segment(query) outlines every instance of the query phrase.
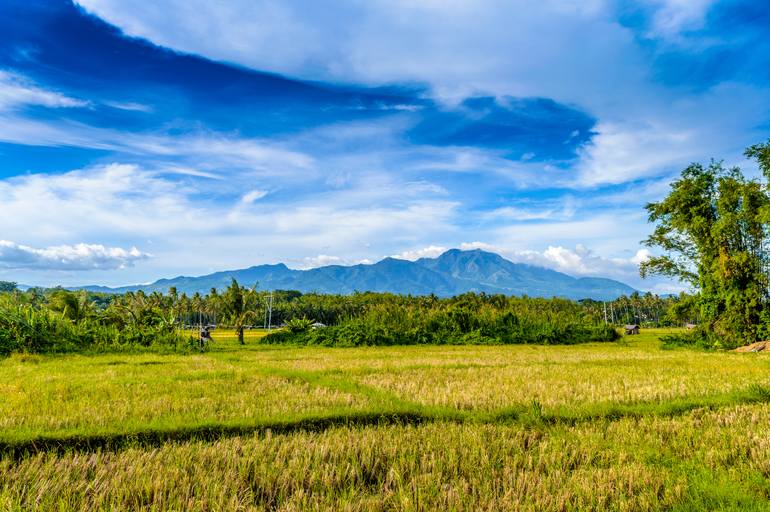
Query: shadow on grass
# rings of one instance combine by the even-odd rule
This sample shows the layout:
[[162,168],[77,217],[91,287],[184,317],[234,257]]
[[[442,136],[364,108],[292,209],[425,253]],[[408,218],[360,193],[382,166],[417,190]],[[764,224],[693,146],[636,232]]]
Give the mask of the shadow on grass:
[[119,433],[44,435],[28,439],[0,440],[0,456],[17,460],[47,452],[59,453],[105,451],[115,451],[132,447],[154,447],[171,442],[177,443],[202,441],[211,442],[230,437],[270,434],[290,434],[296,432],[319,432],[338,427],[412,426],[435,422],[445,422],[475,424],[510,424],[533,428],[567,425],[596,421],[614,421],[626,418],[659,417],[674,417],[699,409],[712,410],[731,406],[770,403],[770,389],[756,384],[742,390],[723,394],[670,400],[665,402],[644,402],[629,404],[598,404],[572,408],[559,408],[546,412],[538,401],[492,412],[460,411],[438,407],[407,408],[393,411],[368,411],[300,418],[283,421],[268,421],[249,424],[217,424],[167,429],[151,429]]
[[337,427],[363,427],[383,425],[415,425],[436,420],[415,412],[376,413],[371,412],[304,418],[292,421],[281,421],[239,425],[203,425],[170,429],[155,429],[141,430],[123,433],[45,435],[23,440],[0,440],[0,456],[20,459],[44,452],[62,453],[73,452],[113,451],[133,447],[157,446],[170,442],[191,442],[200,441],[209,442],[229,437],[266,434],[287,434],[295,432],[320,432]]

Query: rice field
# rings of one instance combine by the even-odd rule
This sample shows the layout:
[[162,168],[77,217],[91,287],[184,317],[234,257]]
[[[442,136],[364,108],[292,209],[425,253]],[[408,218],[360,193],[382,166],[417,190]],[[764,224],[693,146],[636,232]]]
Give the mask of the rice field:
[[260,346],[260,331],[247,331],[246,346],[239,346],[227,333],[214,331],[210,351],[195,355],[135,354],[44,356],[15,355],[0,362],[0,510],[770,510],[770,356],[761,354],[712,353],[660,349],[660,330],[610,343],[563,346],[429,346],[342,348]]

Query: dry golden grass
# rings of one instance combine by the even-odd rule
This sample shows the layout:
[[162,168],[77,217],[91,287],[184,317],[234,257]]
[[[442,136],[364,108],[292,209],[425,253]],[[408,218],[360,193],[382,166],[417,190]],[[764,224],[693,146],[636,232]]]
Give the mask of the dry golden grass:
[[680,351],[652,353],[630,349],[623,352],[605,353],[546,347],[539,348],[540,356],[532,357],[524,349],[495,353],[488,364],[456,368],[432,367],[397,371],[385,369],[359,377],[358,381],[369,386],[382,388],[425,405],[440,405],[454,408],[492,410],[536,400],[546,407],[553,407],[592,403],[632,403],[642,401],[662,401],[674,398],[715,394],[744,388],[750,383],[770,386],[770,358],[749,358],[725,354],[696,354]]
[[16,356],[0,362],[0,439],[70,432],[81,434],[214,424],[245,423],[328,414],[342,414],[365,410],[386,412],[406,407],[441,406],[454,410],[492,412],[537,403],[546,413],[561,409],[594,404],[631,404],[728,393],[756,384],[770,386],[770,356],[759,354],[711,353],[660,350],[654,332],[627,344],[594,344],[571,346],[489,346],[340,348],[292,348],[264,346],[251,342],[244,349],[232,342],[215,342],[212,352],[196,355],[163,355],[153,354],[41,357]]
[[397,426],[332,429],[322,433],[300,433],[228,439],[211,443],[166,444],[156,449],[132,448],[118,452],[40,454],[18,461],[0,458],[0,508],[11,510],[317,510],[714,510],[766,510],[770,493],[770,441],[764,431],[770,411],[768,405],[753,405],[708,412],[700,410],[677,418],[650,418],[534,429],[513,425],[466,425],[435,423],[423,426]]
[[[388,347],[348,349],[263,346],[250,339],[244,348],[221,335],[210,352],[193,355],[133,354],[53,357],[17,355],[0,362],[0,458],[0,510],[663,510],[770,510],[770,355],[660,350],[655,331],[620,343],[571,346],[516,346]],[[110,445],[124,433],[181,432],[179,436],[124,437]],[[303,420],[334,419],[303,431]],[[281,436],[264,429],[286,425]],[[194,426],[212,427],[204,437]]]

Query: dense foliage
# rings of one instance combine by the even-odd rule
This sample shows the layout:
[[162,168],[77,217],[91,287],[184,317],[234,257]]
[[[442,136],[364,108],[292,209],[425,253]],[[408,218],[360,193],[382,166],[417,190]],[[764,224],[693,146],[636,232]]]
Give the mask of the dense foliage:
[[440,299],[436,297],[401,297],[370,304],[355,315],[339,318],[336,325],[314,329],[308,322],[292,322],[288,328],[265,337],[265,342],[280,343],[284,342],[338,346],[417,344],[517,343],[566,344],[594,341],[613,341],[619,336],[612,326],[597,321],[579,304],[561,299],[535,299],[507,297],[502,295],[465,294],[449,299]]
[[[444,299],[433,296],[416,297],[374,293],[358,293],[350,295],[303,294],[292,291],[265,292],[243,287],[234,281],[226,291],[188,297],[171,289],[168,294],[133,292],[120,295],[68,291],[63,289],[18,291],[0,293],[0,355],[15,352],[56,353],[78,351],[150,350],[187,350],[196,347],[197,337],[189,334],[201,325],[212,324],[219,328],[234,329],[241,344],[245,328],[263,327],[263,323],[281,327],[264,340],[269,343],[293,343],[343,346],[366,345],[488,343],[519,343],[564,344],[617,339],[613,322],[647,319],[647,325],[659,325],[672,299],[661,299],[652,295],[624,297],[610,304],[588,301],[580,303],[562,299],[537,299],[508,297],[501,295],[469,294]],[[603,318],[606,311],[612,311],[611,318]],[[326,327],[314,328],[313,323],[322,323]]]
[[[369,309],[379,305],[389,305],[404,307],[414,304],[435,304],[439,302],[450,302],[458,299],[440,299],[436,296],[413,297],[395,294],[366,292],[343,295],[308,293],[288,290],[261,291],[253,287],[248,289],[240,287],[244,302],[256,311],[249,316],[252,326],[267,327],[268,323],[273,326],[283,326],[296,319],[307,319],[329,325],[336,325],[345,320],[362,315]],[[647,327],[681,326],[687,323],[697,323],[699,314],[695,311],[680,306],[691,299],[687,295],[663,297],[649,293],[634,293],[629,296],[622,296],[613,301],[603,302],[588,299],[576,302],[565,300],[560,302],[576,305],[581,314],[598,323],[606,323],[618,326],[634,323]],[[212,290],[207,296],[194,295],[191,299],[182,294],[178,299],[177,308],[184,323],[193,325],[210,323],[233,328],[235,323],[225,304],[232,293],[227,291],[222,294]],[[537,299],[511,298],[511,301],[521,300],[524,304]],[[272,296],[272,307],[268,317],[268,305]],[[500,297],[482,294],[478,297]],[[468,297],[474,294],[467,294],[459,297]],[[673,310],[679,304],[679,310]]]
[[4,281],[0,280],[0,292],[11,292],[16,290],[17,288],[17,283],[8,281]]
[[770,142],[748,148],[746,156],[756,159],[765,178],[764,182],[746,178],[738,168],[726,169],[721,163],[713,162],[707,166],[692,164],[683,171],[680,178],[673,183],[669,195],[661,201],[647,205],[650,222],[657,224],[646,244],[662,249],[664,254],[652,258],[641,266],[642,275],[655,273],[673,277],[690,284],[697,292],[696,305],[703,324],[690,336],[693,340],[707,345],[732,347],[768,337],[770,321],[770,253],[768,245],[770,238],[770,193],[767,182],[770,178]]
[[160,295],[128,294],[121,296],[106,296],[80,292],[76,293],[59,289],[43,293],[37,290],[0,294],[0,355],[13,352],[56,353],[79,351],[104,351],[148,349],[177,350],[191,347],[191,340],[185,339],[178,330],[172,307],[168,308],[168,298]]

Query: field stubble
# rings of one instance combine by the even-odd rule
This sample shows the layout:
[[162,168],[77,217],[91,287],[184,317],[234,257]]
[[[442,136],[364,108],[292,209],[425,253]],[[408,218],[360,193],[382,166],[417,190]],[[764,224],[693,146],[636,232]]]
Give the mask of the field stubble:
[[[347,349],[262,347],[252,342],[243,349],[222,336],[208,353],[193,356],[152,354],[48,357],[15,356],[0,362],[0,442],[7,450],[0,460],[0,509],[110,510],[152,508],[159,510],[289,510],[338,508],[353,510],[518,510],[631,510],[728,508],[770,510],[770,442],[765,432],[770,429],[770,360],[767,356],[660,350],[655,332],[626,343],[544,347],[522,346],[397,347]],[[244,426],[242,435],[202,440],[193,434],[176,442],[131,443],[68,450],[68,439],[103,439],[132,432],[171,432],[205,426],[213,427]],[[270,428],[322,418],[334,419],[321,428]],[[60,449],[46,450],[46,440],[55,439]],[[345,419],[370,418],[355,425]]]

